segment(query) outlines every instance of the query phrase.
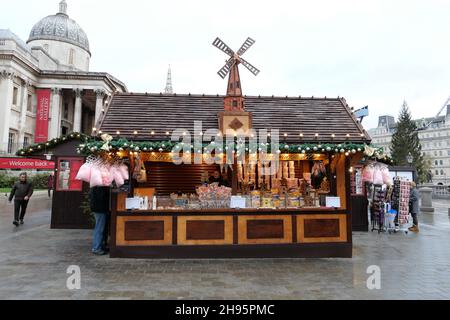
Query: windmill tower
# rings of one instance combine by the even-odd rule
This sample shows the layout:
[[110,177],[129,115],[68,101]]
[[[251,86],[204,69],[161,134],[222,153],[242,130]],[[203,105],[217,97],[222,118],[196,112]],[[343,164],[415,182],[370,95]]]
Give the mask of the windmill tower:
[[242,88],[238,66],[241,64],[256,76],[261,72],[248,62],[241,57],[255,42],[252,38],[248,38],[236,53],[220,39],[216,38],[213,45],[228,55],[229,57],[224,67],[218,72],[219,76],[223,79],[229,74],[229,77],[227,89],[227,94],[224,100],[224,111],[219,114],[219,127],[223,135],[224,134],[230,134],[248,136],[252,127],[252,114],[245,111],[245,100],[242,94]]
[[242,93],[242,89],[238,66],[241,64],[249,70],[253,74],[256,76],[261,72],[248,62],[241,57],[255,42],[253,39],[249,38],[246,40],[237,53],[236,53],[220,39],[216,38],[213,45],[225,53],[230,57],[223,68],[218,73],[223,80],[229,73],[229,78],[226,97],[224,103],[224,107],[225,111],[239,111],[243,112],[245,109],[245,102]]
[[165,90],[165,94],[173,94],[172,77],[171,70],[171,66],[169,65],[168,73],[167,78]]

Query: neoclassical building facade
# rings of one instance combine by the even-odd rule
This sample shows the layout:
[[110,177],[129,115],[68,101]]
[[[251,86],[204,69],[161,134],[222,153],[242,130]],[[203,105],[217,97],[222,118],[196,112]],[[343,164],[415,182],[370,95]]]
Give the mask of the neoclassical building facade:
[[90,134],[108,105],[108,101],[115,92],[127,92],[126,85],[106,72],[89,72],[89,67],[91,55],[88,38],[80,26],[67,15],[67,3],[63,0],[59,4],[59,13],[45,17],[35,24],[30,33],[29,39],[25,42],[8,29],[0,29],[0,155],[13,155],[18,149],[43,139],[49,140],[73,132],[78,132]]

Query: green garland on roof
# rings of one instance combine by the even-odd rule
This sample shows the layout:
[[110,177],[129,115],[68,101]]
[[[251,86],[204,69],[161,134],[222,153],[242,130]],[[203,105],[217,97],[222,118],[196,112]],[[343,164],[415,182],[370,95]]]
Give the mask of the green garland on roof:
[[56,147],[57,146],[68,141],[77,140],[87,142],[89,137],[81,133],[74,132],[67,135],[62,136],[58,138],[53,139],[46,142],[35,144],[19,150],[16,153],[16,155],[21,156],[29,156],[47,149]]
[[[345,154],[347,155],[360,153],[364,153],[367,158],[375,160],[389,164],[393,163],[391,158],[384,154],[383,148],[378,148],[364,144],[348,142],[344,143],[316,143],[293,144],[285,143],[279,143],[279,154],[287,153],[294,154]],[[170,152],[174,151],[181,152],[185,147],[181,142],[163,141],[152,142],[146,141],[130,141],[126,139],[111,140],[107,145],[105,141],[95,140],[90,140],[80,145],[78,149],[78,153],[88,155],[104,152]],[[247,153],[256,153],[262,150],[272,150],[270,142],[266,144],[262,143],[258,144],[256,150],[252,150],[247,142],[243,147]],[[191,153],[202,153],[206,147],[215,146],[210,142],[201,144],[201,146],[193,144],[187,146]],[[217,146],[219,152],[225,153],[234,147],[239,154],[238,145],[232,143],[228,144],[225,142],[222,146]],[[368,155],[366,152],[366,147],[370,147],[374,153]],[[104,150],[105,144],[109,149],[109,151]],[[177,147],[178,145],[180,149],[173,149]]]

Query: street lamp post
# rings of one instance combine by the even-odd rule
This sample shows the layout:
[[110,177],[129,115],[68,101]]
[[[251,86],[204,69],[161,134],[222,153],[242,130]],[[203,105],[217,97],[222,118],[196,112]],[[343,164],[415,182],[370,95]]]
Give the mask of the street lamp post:
[[[411,153],[412,152],[409,152],[406,158],[406,159],[408,163],[410,168],[411,168],[413,163],[414,159]],[[416,173],[414,170],[413,175],[413,181],[416,181],[416,176],[415,178]]]
[[410,166],[411,168],[414,159],[413,158],[412,154],[411,153],[410,151],[406,158],[408,163]]

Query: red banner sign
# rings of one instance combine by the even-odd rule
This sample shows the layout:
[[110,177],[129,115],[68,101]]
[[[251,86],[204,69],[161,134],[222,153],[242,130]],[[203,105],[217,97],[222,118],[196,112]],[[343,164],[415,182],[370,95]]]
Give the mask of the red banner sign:
[[35,143],[42,143],[48,141],[49,117],[50,104],[51,90],[49,89],[36,89],[37,97],[37,107],[36,122],[35,139]]
[[25,170],[29,169],[54,170],[55,168],[55,163],[50,161],[33,159],[13,158],[0,158],[0,169],[16,169]]

